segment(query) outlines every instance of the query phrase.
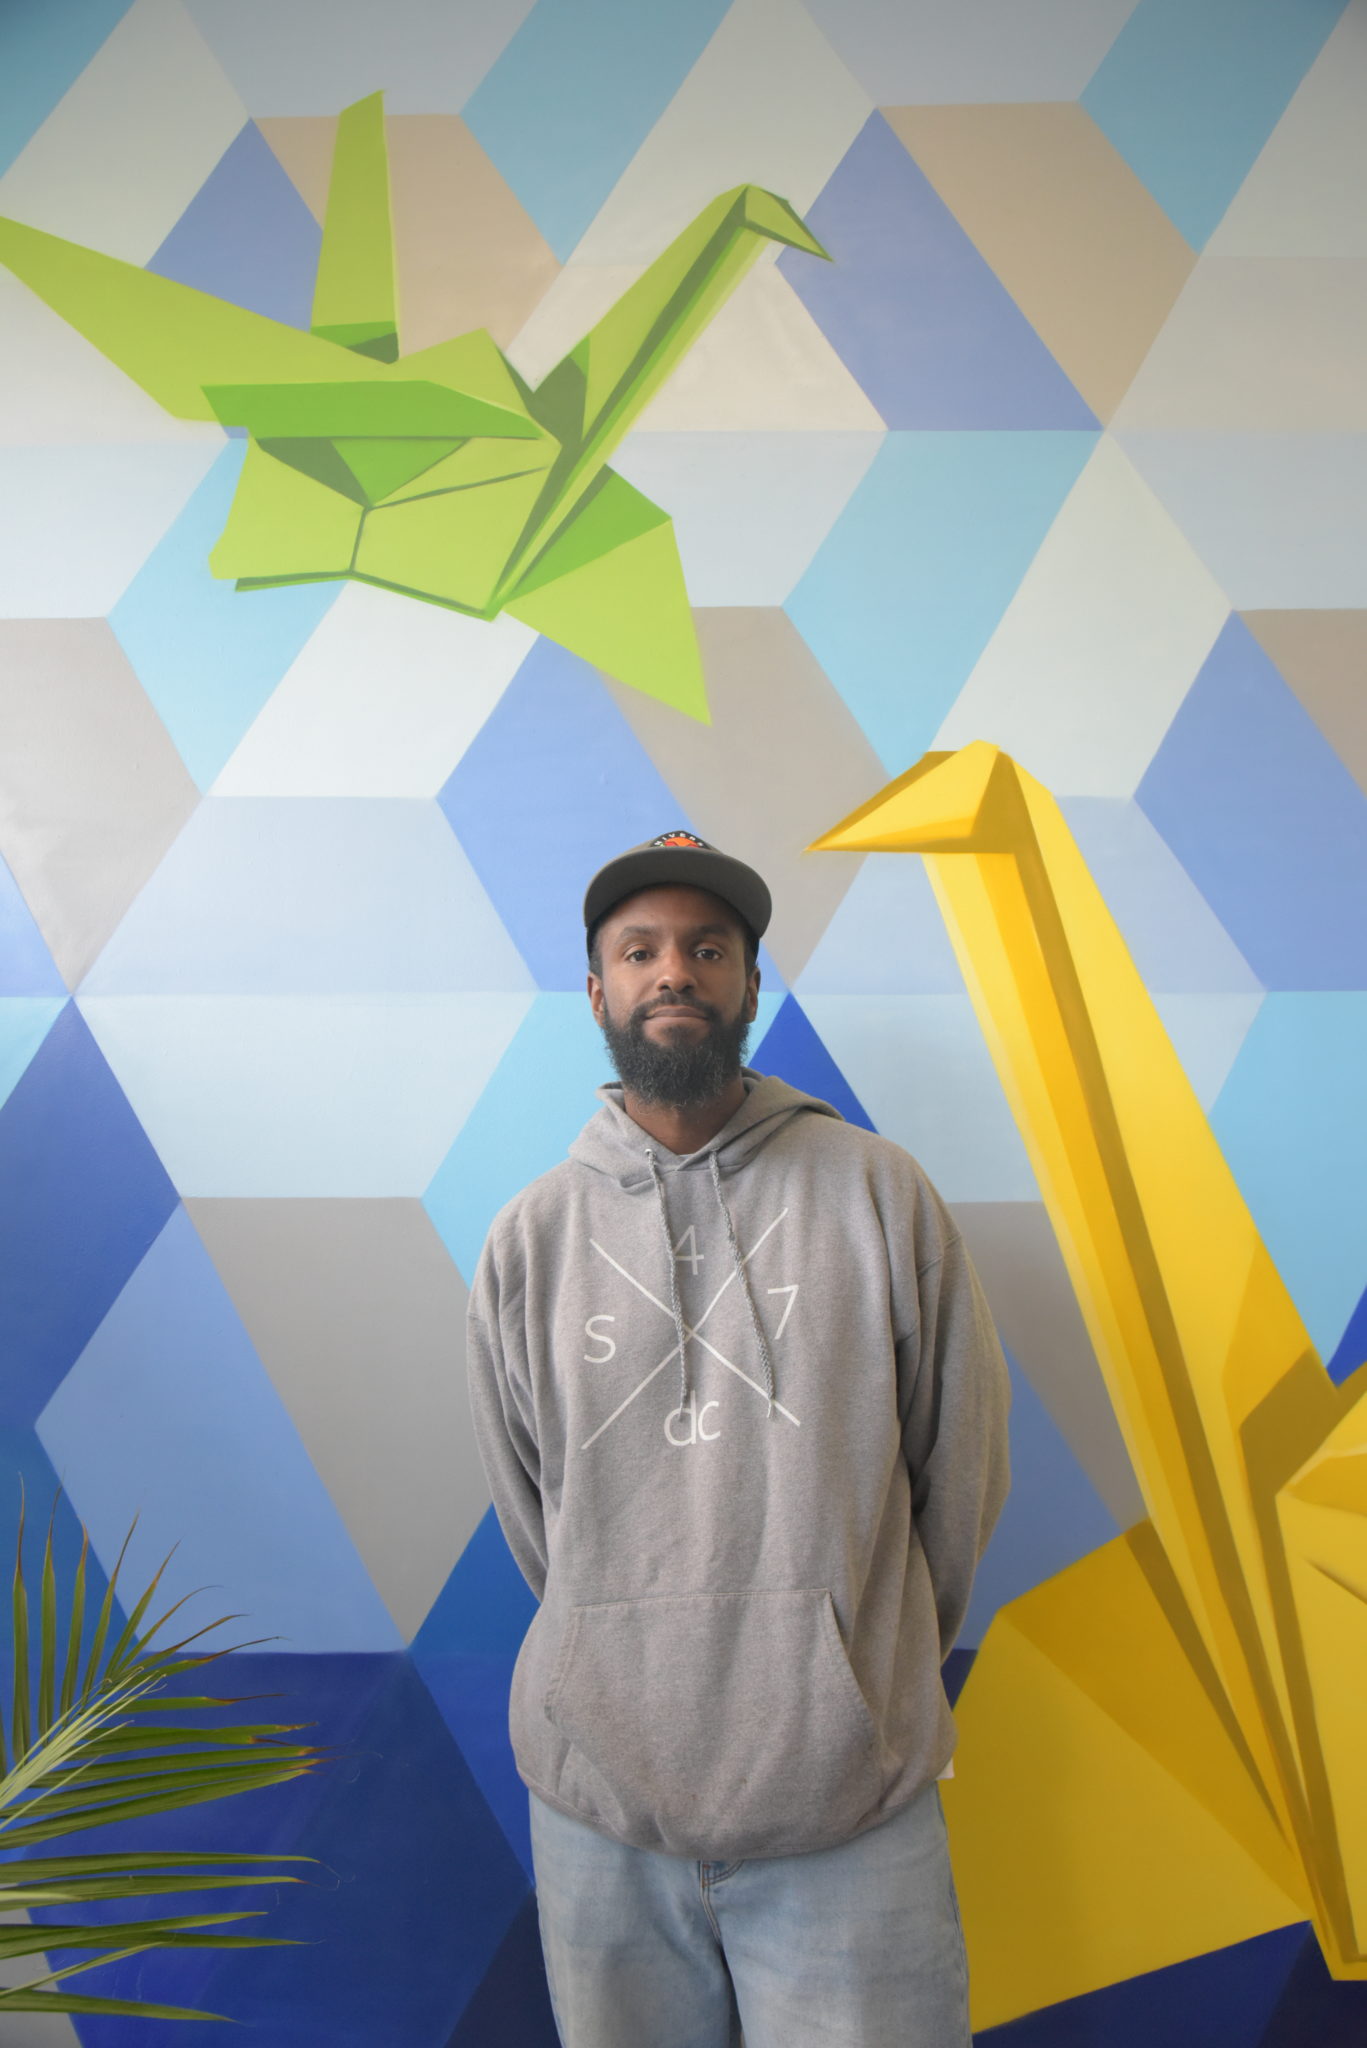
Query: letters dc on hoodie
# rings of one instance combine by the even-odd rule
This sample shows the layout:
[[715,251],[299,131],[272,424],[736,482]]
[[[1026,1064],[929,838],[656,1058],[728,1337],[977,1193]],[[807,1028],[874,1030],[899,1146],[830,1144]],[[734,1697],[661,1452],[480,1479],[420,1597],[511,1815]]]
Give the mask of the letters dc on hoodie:
[[561,1164],[522,1191],[495,1219],[471,1294],[469,1359],[475,1426],[502,1529],[541,1606],[517,1661],[510,1708],[514,1752],[524,1782],[548,1803],[632,1845],[715,1861],[829,1847],[888,1817],[946,1767],[955,1738],[939,1670],[965,1614],[974,1569],[1005,1496],[1008,1377],[987,1308],[953,1220],[912,1157],[783,1082],[746,1072],[746,1101],[706,1148],[684,1158],[665,1151],[628,1117],[614,1085]]

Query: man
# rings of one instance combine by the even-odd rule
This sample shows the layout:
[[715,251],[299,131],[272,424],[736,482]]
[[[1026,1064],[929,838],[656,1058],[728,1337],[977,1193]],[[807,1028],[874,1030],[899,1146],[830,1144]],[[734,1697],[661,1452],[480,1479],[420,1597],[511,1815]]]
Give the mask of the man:
[[757,945],[770,917],[769,891],[755,871],[680,831],[624,853],[594,876],[585,899],[589,999],[620,1077],[563,1162],[523,1191],[494,1222],[471,1297],[470,1364],[476,1428],[500,1522],[540,1605],[514,1672],[510,1720],[518,1767],[529,1788],[542,1934],[556,2019],[567,2048],[726,2048],[798,2048],[816,2042],[895,2048],[959,2048],[968,2043],[966,1973],[937,1790],[955,1741],[939,1670],[965,1614],[973,1572],[1005,1494],[1007,1377],[990,1319],[953,1221],[911,1156],[787,1085],[741,1066],[758,999]]

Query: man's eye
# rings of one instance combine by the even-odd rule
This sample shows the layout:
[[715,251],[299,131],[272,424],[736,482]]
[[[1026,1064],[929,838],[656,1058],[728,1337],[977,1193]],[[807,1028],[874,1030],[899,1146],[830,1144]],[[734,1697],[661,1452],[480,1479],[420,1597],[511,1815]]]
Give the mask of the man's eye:
[[629,950],[624,957],[629,963],[634,963],[648,957],[647,949],[640,947]]

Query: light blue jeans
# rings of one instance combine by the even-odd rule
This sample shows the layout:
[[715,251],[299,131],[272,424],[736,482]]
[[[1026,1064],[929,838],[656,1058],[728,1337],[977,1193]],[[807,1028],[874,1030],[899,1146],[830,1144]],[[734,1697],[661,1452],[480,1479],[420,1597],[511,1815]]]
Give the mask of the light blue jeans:
[[840,2044],[840,2048],[970,2048],[966,1962],[937,1785],[930,1786],[892,1819],[837,1848],[794,1856],[719,1865],[626,1847],[531,1797],[531,1828],[541,1930],[553,2006],[564,2048],[735,2048],[744,2035],[745,2048],[807,2048],[807,2044]]

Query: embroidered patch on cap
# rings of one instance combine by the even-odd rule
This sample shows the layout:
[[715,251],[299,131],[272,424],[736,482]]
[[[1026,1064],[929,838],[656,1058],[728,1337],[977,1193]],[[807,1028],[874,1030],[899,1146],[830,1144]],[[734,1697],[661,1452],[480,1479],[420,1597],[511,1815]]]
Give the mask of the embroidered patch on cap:
[[658,837],[649,843],[652,847],[665,848],[680,848],[700,850],[709,850],[706,843],[696,836],[683,830],[677,830]]

